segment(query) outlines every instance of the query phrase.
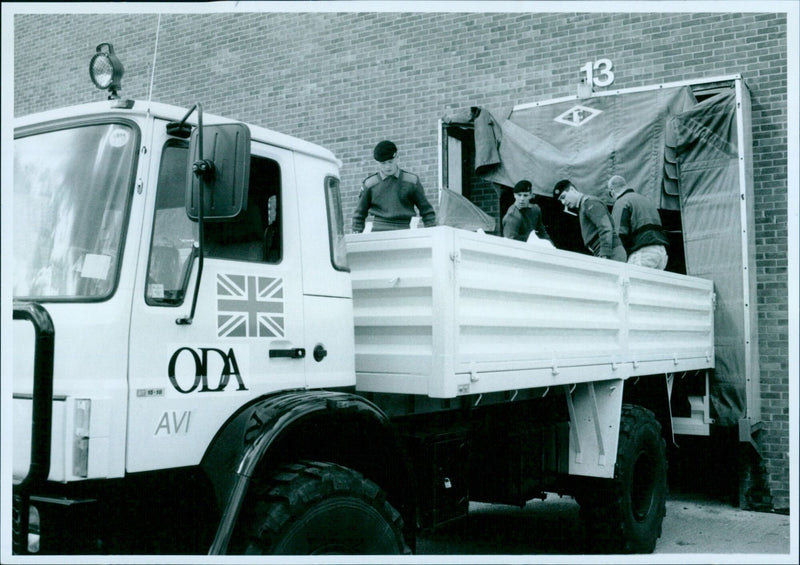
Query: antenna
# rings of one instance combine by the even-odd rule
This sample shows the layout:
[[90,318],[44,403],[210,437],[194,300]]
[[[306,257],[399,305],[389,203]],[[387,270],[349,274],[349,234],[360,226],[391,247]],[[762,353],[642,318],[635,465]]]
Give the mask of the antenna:
[[153,61],[152,66],[150,84],[149,88],[148,101],[148,106],[149,108],[152,97],[152,93],[154,80],[154,75],[155,71],[157,54],[159,34],[160,28],[161,15],[159,12],[158,17],[156,35]]

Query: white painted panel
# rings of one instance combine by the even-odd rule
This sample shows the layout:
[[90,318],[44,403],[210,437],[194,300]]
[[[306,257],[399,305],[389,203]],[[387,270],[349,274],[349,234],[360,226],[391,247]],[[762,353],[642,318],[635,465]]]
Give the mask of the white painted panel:
[[[353,386],[355,379],[354,373],[352,315],[352,299],[324,296],[303,296],[303,311],[305,318],[305,345],[306,353],[305,374],[307,383],[314,388]],[[324,356],[315,357],[315,350],[319,346],[324,352]]]
[[[131,319],[128,434],[126,471],[135,472],[195,465],[200,462],[213,438],[232,414],[252,399],[275,391],[302,388],[307,385],[305,369],[309,362],[320,368],[311,355],[316,343],[328,343],[336,354],[325,365],[338,365],[327,385],[342,384],[339,347],[320,332],[314,334],[314,343],[307,343],[305,337],[302,249],[300,226],[295,220],[283,223],[283,254],[280,263],[251,262],[206,257],[194,319],[191,324],[176,324],[176,319],[189,314],[199,263],[194,261],[186,298],[180,307],[149,305],[145,300],[146,271],[150,242],[148,236],[141,240],[140,261]],[[293,152],[254,141],[251,148],[252,154],[278,162],[281,171],[282,205],[288,216],[299,209],[301,195],[297,190]],[[258,319],[259,300],[272,304],[277,314],[266,331],[229,332],[219,306],[229,296],[241,301],[237,306],[249,325]],[[270,350],[289,350],[305,347],[307,355],[301,358],[270,357]],[[151,190],[145,226],[152,225],[156,191]],[[347,313],[346,299],[324,298],[339,306]],[[326,235],[324,251],[313,251],[329,263]],[[150,186],[156,187],[158,170],[153,170]],[[321,321],[326,313],[317,313],[312,320]],[[322,179],[315,186],[322,191]]]
[[[28,473],[31,457],[31,431],[32,403],[31,398],[13,398],[13,428],[11,436],[13,457],[13,477],[15,482],[21,480]],[[66,477],[65,447],[67,439],[72,437],[66,433],[66,401],[61,400],[53,402],[52,414],[50,465],[49,480],[56,481],[64,481]]]
[[360,390],[397,393],[421,390],[420,381],[426,380],[428,396],[442,397],[601,380],[713,366],[713,294],[711,282],[574,253],[441,226],[432,229],[348,235],[348,252],[353,280],[357,385]]

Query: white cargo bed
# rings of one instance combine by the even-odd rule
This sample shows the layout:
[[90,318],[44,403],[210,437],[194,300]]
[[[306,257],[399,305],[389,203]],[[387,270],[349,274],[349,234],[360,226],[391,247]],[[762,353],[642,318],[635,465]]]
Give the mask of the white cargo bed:
[[713,298],[712,281],[674,274],[483,234],[442,226],[434,228],[347,235],[347,248],[352,277],[355,320],[355,358],[358,391],[427,395],[436,398],[616,379],[714,367]]

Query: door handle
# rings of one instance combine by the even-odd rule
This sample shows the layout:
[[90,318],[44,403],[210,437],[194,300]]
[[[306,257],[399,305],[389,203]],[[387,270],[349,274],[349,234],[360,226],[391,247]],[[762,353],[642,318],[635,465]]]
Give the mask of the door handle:
[[269,349],[269,358],[282,358],[301,359],[305,357],[306,353],[305,348],[291,348],[287,349]]

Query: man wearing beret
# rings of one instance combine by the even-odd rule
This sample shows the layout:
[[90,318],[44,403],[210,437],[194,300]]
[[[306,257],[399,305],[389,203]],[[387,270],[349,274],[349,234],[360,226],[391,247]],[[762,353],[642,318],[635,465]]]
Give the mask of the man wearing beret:
[[426,198],[418,176],[400,169],[397,163],[397,146],[392,142],[384,139],[375,146],[373,156],[378,165],[378,171],[364,179],[358,204],[353,215],[352,226],[354,234],[363,232],[367,215],[371,214],[373,218],[372,231],[385,231],[409,228],[411,218],[416,215],[415,207],[418,210],[426,227],[436,226],[436,215],[432,206]]
[[581,193],[567,178],[556,183],[553,190],[553,197],[570,209],[578,210],[578,214],[582,236],[585,246],[596,256],[623,262],[627,261],[627,254],[606,205],[596,197]]
[[531,232],[535,232],[538,238],[550,241],[550,238],[545,228],[540,207],[535,204],[531,204],[532,190],[532,183],[527,180],[521,180],[513,188],[515,203],[510,206],[502,221],[503,237],[527,242]]

